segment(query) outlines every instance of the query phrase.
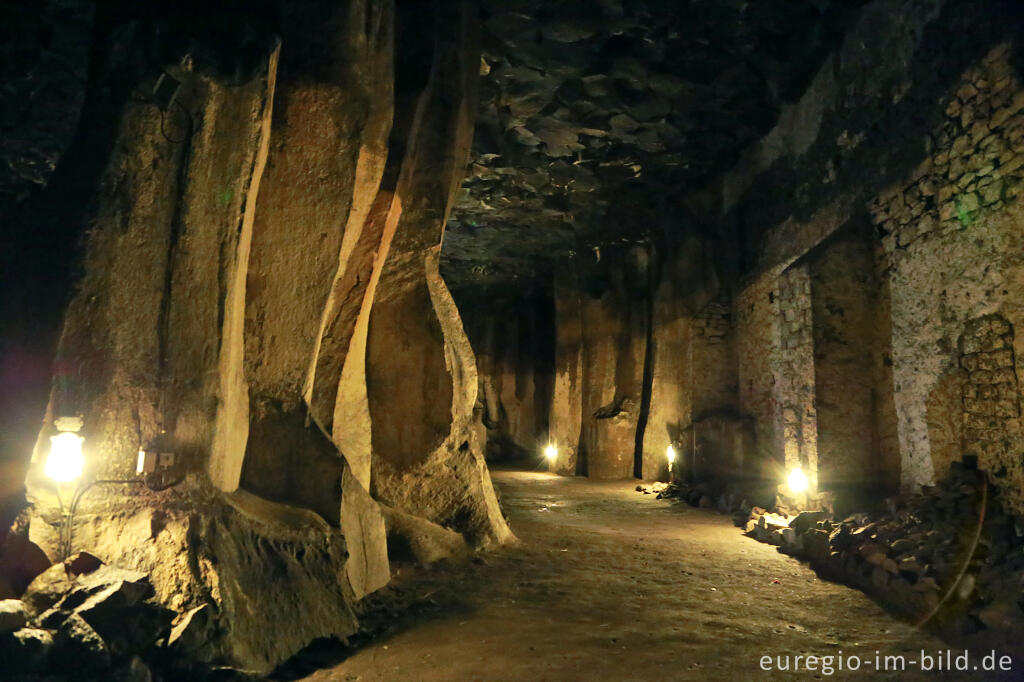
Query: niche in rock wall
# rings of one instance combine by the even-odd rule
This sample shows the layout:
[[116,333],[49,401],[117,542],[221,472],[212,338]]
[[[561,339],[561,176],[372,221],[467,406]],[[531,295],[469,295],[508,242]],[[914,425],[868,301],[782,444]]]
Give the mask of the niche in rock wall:
[[807,256],[811,290],[811,310],[814,363],[814,401],[817,429],[818,478],[821,489],[853,495],[875,493],[880,488],[893,493],[898,485],[898,452],[887,434],[895,431],[895,411],[891,401],[891,383],[884,361],[888,343],[889,305],[875,272],[873,238],[868,222],[852,221]]
[[241,478],[242,488],[273,501],[303,507],[314,511],[333,525],[338,526],[340,512],[342,459],[335,446],[316,426],[305,419],[299,409],[286,407],[276,400],[254,398],[250,407],[252,418]]
[[1016,449],[1019,443],[1021,407],[1015,357],[1013,328],[1005,318],[999,315],[987,315],[967,322],[960,343],[960,364],[968,374],[962,385],[964,452],[978,456],[979,464],[997,480],[1019,487],[1021,479],[1021,453]]
[[378,301],[372,312],[369,331],[367,367],[367,389],[372,425],[372,441],[375,454],[399,471],[411,468],[423,462],[447,438],[452,426],[453,381],[445,361],[444,340],[425,282],[409,289],[396,298]]

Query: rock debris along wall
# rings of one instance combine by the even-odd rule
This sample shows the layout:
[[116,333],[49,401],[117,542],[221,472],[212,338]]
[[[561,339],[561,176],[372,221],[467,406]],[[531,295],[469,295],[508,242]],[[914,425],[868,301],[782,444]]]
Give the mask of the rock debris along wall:
[[[1012,11],[1004,4],[966,13],[939,1],[916,13],[905,3],[885,2],[866,7],[802,99],[784,112],[776,129],[750,150],[741,162],[692,201],[693,207],[710,207],[707,220],[738,229],[744,246],[743,277],[734,301],[740,411],[755,418],[756,450],[766,472],[815,440],[823,488],[867,480],[910,488],[929,483],[965,452],[980,450],[990,474],[1001,474],[1008,488],[1022,489],[1013,479],[1017,467],[1003,452],[1020,447],[1018,419],[1010,415],[1010,384],[985,392],[993,402],[971,414],[965,411],[969,371],[958,356],[968,322],[992,314],[1001,314],[1012,330],[1019,321],[1021,231],[1017,194],[1022,107],[1016,51],[1002,41],[1012,29]],[[993,429],[986,440],[967,437],[967,420],[981,421]],[[803,302],[793,302],[792,278],[808,267],[811,286],[798,289]],[[850,235],[861,233],[868,213],[874,234],[851,252]],[[867,43],[905,57],[879,61]],[[992,344],[1020,345],[1001,337]],[[827,239],[842,228],[846,238]]]
[[[478,383],[474,359],[457,310],[438,272],[438,250],[448,211],[468,154],[479,55],[471,3],[402,4],[397,13],[389,0],[349,3],[293,2],[282,12],[279,39],[261,28],[239,34],[261,36],[235,53],[222,44],[183,48],[163,67],[182,84],[177,107],[165,112],[145,99],[160,71],[142,76],[135,96],[108,104],[120,112],[115,142],[91,206],[83,279],[66,315],[47,421],[26,480],[32,504],[30,536],[52,555],[58,552],[56,499],[42,472],[53,417],[83,414],[88,476],[132,478],[137,452],[159,436],[179,456],[172,487],[158,491],[139,484],[101,484],[86,492],[75,519],[73,547],[93,550],[105,561],[148,571],[161,600],[180,612],[207,603],[214,616],[209,643],[195,657],[266,671],[317,637],[350,635],[358,626],[349,604],[389,581],[386,534],[415,533],[425,561],[440,558],[439,548],[510,541],[471,422]],[[137,40],[112,44],[111,52],[142,61],[148,35],[174,35],[161,16],[133,23]],[[415,373],[398,345],[416,343]],[[399,44],[394,35],[419,36]]]
[[[908,176],[878,196],[871,205],[872,215],[883,239],[892,295],[893,355],[904,484],[913,486],[932,482],[937,469],[948,467],[947,442],[961,436],[960,450],[979,454],[980,465],[1004,487],[1009,505],[1024,504],[1024,483],[1020,468],[1021,438],[1019,380],[1015,359],[1022,349],[1013,332],[1024,320],[1021,294],[1024,281],[1024,235],[1019,191],[1024,175],[1024,90],[1009,45],[999,45],[967,72],[945,101],[946,118],[931,132],[931,154]],[[962,411],[963,429],[952,427],[943,434],[934,423],[942,418],[927,411],[942,412],[943,394],[956,394],[947,387],[960,370],[965,372],[960,410],[945,410],[947,421]],[[939,448],[932,448],[931,435],[939,436]]]

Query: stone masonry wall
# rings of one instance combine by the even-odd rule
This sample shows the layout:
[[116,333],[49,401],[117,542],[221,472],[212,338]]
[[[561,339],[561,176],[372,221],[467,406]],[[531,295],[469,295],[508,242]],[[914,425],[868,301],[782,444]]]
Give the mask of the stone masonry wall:
[[[964,421],[960,451],[976,451],[982,466],[1003,486],[1010,504],[1024,505],[1024,481],[1020,462],[1023,446],[1019,413],[1010,406],[1019,401],[1019,369],[1013,367],[1013,356],[1021,352],[1020,342],[1010,332],[1024,320],[1024,211],[1018,197],[1024,177],[1024,90],[1012,64],[1012,47],[1003,43],[969,69],[945,100],[945,117],[928,138],[931,154],[910,174],[877,196],[868,206],[885,248],[884,266],[892,294],[892,344],[903,485],[910,488],[932,482],[937,472],[948,466],[946,453],[955,446],[930,442],[937,435],[935,406],[955,420],[961,407]],[[960,371],[970,373],[962,386],[963,406],[948,406],[958,393]],[[995,370],[1004,381],[984,384]],[[944,439],[955,439],[957,428],[948,428]]]
[[779,351],[781,318],[778,313],[777,283],[779,270],[773,269],[762,274],[739,291],[734,301],[736,333],[736,349],[738,380],[738,408],[741,413],[750,416],[754,421],[755,447],[747,454],[744,468],[749,473],[767,479],[776,477],[777,472],[773,470],[783,451],[783,430],[781,426],[781,411],[775,386],[774,359]]
[[779,352],[775,387],[778,403],[782,409],[785,465],[787,470],[800,466],[807,474],[813,489],[817,484],[818,445],[817,418],[815,406],[815,373],[813,351],[811,284],[808,266],[804,265],[792,266],[779,277]]
[[1014,349],[1014,332],[1010,324],[1001,315],[989,315],[967,322],[961,344],[961,366],[970,373],[963,387],[963,434],[968,449],[979,455],[981,467],[998,475],[1009,466],[1019,465],[1022,453],[1014,450],[1014,437],[1019,435],[1019,419],[1021,415],[1021,402]]
[[875,494],[881,489],[891,493],[898,483],[899,459],[892,395],[891,372],[886,364],[891,334],[888,327],[889,308],[887,294],[879,285],[875,270],[877,241],[870,238],[868,220],[856,220],[807,255],[812,295],[815,377],[815,410],[817,415],[819,483],[824,490]]

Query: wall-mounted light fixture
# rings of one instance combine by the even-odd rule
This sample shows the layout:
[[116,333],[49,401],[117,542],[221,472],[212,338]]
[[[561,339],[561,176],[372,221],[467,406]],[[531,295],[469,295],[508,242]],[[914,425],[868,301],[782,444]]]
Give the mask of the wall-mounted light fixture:
[[544,450],[544,455],[549,463],[553,463],[557,458],[558,454],[558,450],[556,445],[552,444],[548,444]]
[[796,467],[790,471],[787,481],[790,491],[798,495],[806,492],[809,486],[809,482],[807,477],[800,467]]
[[84,466],[84,456],[82,450],[84,439],[79,433],[83,424],[82,419],[78,417],[60,417],[53,422],[57,433],[50,437],[51,446],[44,467],[44,473],[60,485],[70,483],[81,477]]
[[[54,421],[54,427],[57,432],[51,439],[51,447],[45,463],[44,474],[56,482],[56,492],[62,520],[59,535],[58,551],[62,560],[73,552],[73,524],[78,505],[85,493],[97,485],[122,484],[144,484],[152,490],[162,490],[183,480],[183,473],[178,470],[179,458],[172,448],[168,447],[168,438],[163,432],[146,447],[139,450],[136,470],[137,478],[119,479],[97,479],[81,480],[85,463],[82,447],[84,439],[79,433],[84,421],[79,417],[62,417]],[[61,493],[61,486],[72,483],[70,503],[65,507]]]

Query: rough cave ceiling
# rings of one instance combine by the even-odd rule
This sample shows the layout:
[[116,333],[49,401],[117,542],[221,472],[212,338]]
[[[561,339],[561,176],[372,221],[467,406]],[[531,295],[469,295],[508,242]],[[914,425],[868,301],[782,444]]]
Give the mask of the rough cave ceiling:
[[733,164],[742,149],[772,128],[782,104],[797,98],[834,45],[855,2],[840,0],[484,0],[480,105],[471,162],[446,232],[443,255],[443,271],[453,289],[515,286],[527,289],[545,280],[553,257],[607,243],[645,240],[651,227],[671,218],[679,198]]
[[74,133],[84,94],[93,4],[85,0],[46,0],[38,3],[4,3],[0,34],[0,207],[23,200],[35,189],[43,186]]
[[[643,241],[651,229],[677,218],[678,199],[732,164],[741,150],[772,127],[782,104],[797,98],[838,39],[849,16],[861,0],[481,0],[483,17],[480,106],[471,162],[445,237],[442,268],[453,289],[508,287],[527,288],[546,281],[554,257],[605,243]],[[89,0],[50,0],[14,11],[4,30],[2,80],[4,106],[0,118],[0,203],[17,203],[44,183],[74,131],[83,92],[92,4]]]

